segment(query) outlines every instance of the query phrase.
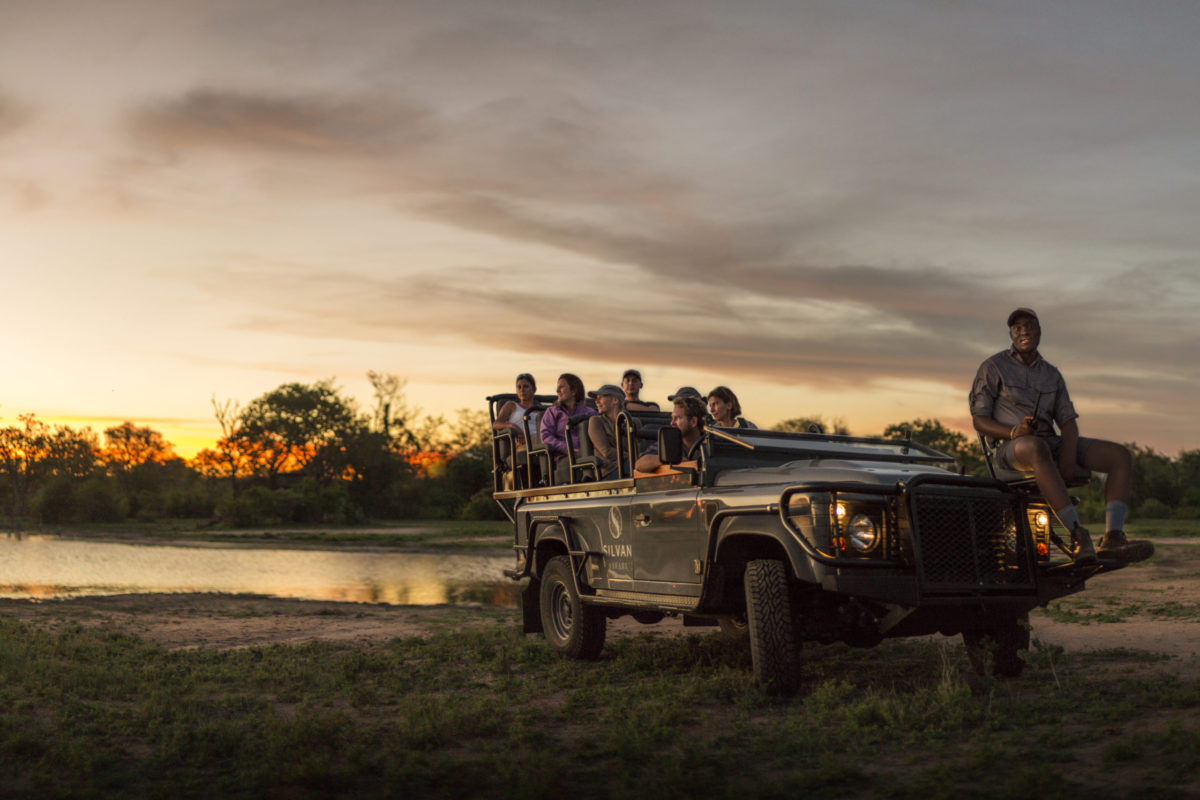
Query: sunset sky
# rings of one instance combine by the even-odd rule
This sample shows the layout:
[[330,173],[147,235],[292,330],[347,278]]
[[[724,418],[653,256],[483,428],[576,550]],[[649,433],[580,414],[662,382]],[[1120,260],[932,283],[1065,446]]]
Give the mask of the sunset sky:
[[967,430],[966,392],[979,361],[1008,345],[1004,319],[1013,306],[1032,305],[1043,317],[1043,354],[1065,372],[1085,434],[1141,443],[1173,456],[1200,443],[1200,9],[1193,2],[758,2],[459,2],[244,0],[0,0],[0,276],[4,294],[0,359],[0,427],[31,411],[44,420],[103,428],[127,420],[158,428],[187,456],[216,439],[210,397],[246,402],[284,382],[331,378],[366,407],[369,369],[407,377],[409,401],[433,414],[482,407],[485,394],[509,390],[515,373],[531,370],[548,393],[560,371],[577,371],[590,389],[642,368],[648,397],[661,401],[681,384],[733,386],[750,418],[764,426],[794,416],[842,417],[855,434],[877,433],[888,423],[928,416]]

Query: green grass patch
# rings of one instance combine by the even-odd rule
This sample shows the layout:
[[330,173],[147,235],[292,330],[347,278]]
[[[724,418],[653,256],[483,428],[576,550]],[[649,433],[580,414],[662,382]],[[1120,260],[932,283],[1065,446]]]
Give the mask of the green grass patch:
[[1156,668],[1157,659],[1122,650],[1074,655],[1036,642],[1021,680],[1002,682],[974,675],[957,641],[904,640],[866,651],[838,645],[806,648],[803,693],[786,702],[763,695],[752,683],[745,646],[716,634],[615,638],[597,663],[567,662],[553,655],[541,637],[521,635],[513,617],[497,614],[493,625],[466,629],[432,626],[424,635],[378,644],[316,644],[228,650],[171,651],[112,629],[59,620],[19,622],[0,616],[0,790],[4,797],[536,797],[841,797],[936,798],[1117,797],[1154,790],[1163,798],[1185,794],[1200,759],[1195,713],[1200,706],[1200,684]]

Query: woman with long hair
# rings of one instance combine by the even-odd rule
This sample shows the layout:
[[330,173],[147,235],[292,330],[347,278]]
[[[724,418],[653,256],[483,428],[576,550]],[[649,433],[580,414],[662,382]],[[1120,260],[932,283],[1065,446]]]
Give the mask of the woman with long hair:
[[720,427],[756,429],[756,425],[741,416],[742,410],[739,402],[732,390],[725,386],[718,386],[708,393],[709,412],[713,419],[711,425]]
[[[597,413],[584,402],[586,394],[582,380],[574,374],[566,373],[559,376],[556,387],[556,402],[542,416],[539,428],[541,438],[553,455],[556,461],[567,454],[566,428],[571,416],[583,414],[591,415]],[[578,447],[578,431],[574,431],[572,437],[574,446]]]
[[538,411],[530,411],[536,407],[536,381],[530,373],[521,373],[515,379],[516,400],[507,400],[497,413],[498,414],[492,428],[497,431],[512,429],[518,445],[525,446],[524,426],[523,421],[528,416],[532,428],[536,430]]

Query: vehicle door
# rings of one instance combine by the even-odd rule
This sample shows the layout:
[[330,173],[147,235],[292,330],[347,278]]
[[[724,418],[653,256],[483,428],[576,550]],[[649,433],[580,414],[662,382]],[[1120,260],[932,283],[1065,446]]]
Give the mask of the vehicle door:
[[633,556],[635,531],[630,518],[630,496],[612,496],[597,509],[594,519],[600,558],[589,558],[591,582],[593,587],[625,590],[633,590],[634,562]]
[[703,505],[699,501],[699,489],[690,486],[636,494],[629,508],[634,534],[634,574],[638,591],[658,593],[693,595],[699,592],[701,577],[699,566],[703,563],[707,534]]

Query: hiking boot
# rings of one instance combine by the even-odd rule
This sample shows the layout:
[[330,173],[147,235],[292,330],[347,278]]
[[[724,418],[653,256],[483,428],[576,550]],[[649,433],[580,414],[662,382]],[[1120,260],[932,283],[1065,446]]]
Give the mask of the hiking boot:
[[1071,533],[1072,541],[1072,548],[1071,557],[1076,564],[1087,565],[1097,563],[1098,557],[1089,533],[1082,525],[1077,525]]
[[1142,561],[1154,554],[1154,545],[1148,540],[1127,540],[1123,531],[1118,530],[1105,533],[1101,540],[1098,552],[1099,556],[1108,559],[1116,559],[1128,562]]

